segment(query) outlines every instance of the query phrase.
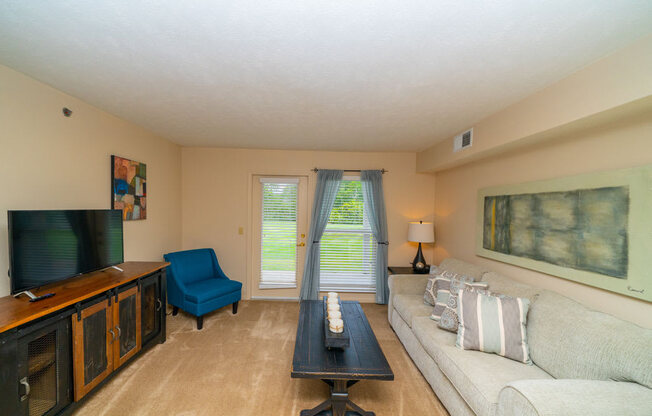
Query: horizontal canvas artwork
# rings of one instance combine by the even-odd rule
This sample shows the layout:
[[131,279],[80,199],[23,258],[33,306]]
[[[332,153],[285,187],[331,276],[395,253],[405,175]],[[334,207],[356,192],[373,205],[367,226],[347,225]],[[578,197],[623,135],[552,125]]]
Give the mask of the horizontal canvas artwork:
[[652,248],[652,165],[609,172],[601,172],[543,181],[481,189],[478,196],[478,234],[476,240],[476,253],[479,255],[646,300],[652,301],[652,268],[649,259]]
[[616,187],[530,194],[487,196],[484,200],[484,216],[483,247],[488,250],[543,261],[560,266],[589,271],[619,278],[626,278],[628,270],[628,235],[629,191],[628,187]]
[[121,209],[123,212],[123,220],[137,220],[146,219],[147,213],[146,170],[146,164],[116,156],[111,156],[112,180],[112,205],[113,209]]

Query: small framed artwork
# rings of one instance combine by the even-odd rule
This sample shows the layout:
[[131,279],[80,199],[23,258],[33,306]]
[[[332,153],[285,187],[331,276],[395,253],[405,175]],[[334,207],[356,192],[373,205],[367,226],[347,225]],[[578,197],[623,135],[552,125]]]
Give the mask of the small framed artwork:
[[145,220],[147,215],[146,164],[113,155],[111,157],[111,190],[112,208],[123,210],[123,221],[136,220]]

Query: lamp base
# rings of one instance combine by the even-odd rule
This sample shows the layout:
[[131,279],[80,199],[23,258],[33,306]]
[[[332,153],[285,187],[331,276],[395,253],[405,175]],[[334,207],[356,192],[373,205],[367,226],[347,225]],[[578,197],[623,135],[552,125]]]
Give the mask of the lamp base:
[[424,257],[422,251],[421,243],[419,243],[418,250],[416,255],[412,263],[413,268],[413,272],[417,274],[427,274],[429,271],[429,266],[427,265]]

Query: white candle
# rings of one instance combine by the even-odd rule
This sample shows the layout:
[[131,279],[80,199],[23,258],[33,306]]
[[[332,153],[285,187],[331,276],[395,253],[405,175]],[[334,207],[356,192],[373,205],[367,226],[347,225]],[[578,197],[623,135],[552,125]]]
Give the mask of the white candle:
[[329,310],[328,313],[328,318],[329,320],[334,319],[341,319],[342,316],[340,311],[333,310]]
[[328,303],[327,310],[329,311],[333,310],[338,311],[340,310],[340,305],[337,303]]
[[336,333],[340,333],[343,332],[343,321],[340,319],[331,319],[329,323],[329,328],[332,332]]

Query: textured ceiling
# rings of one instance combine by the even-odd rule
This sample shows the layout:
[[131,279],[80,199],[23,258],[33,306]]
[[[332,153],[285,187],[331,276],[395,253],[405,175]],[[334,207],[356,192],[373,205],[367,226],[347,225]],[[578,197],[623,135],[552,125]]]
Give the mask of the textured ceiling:
[[0,3],[0,62],[183,145],[265,148],[380,151],[423,149],[472,125],[480,119],[515,102],[643,36],[652,33],[652,1],[576,0],[431,1],[351,1],[295,0],[271,1],[177,0],[121,1],[5,0]]

